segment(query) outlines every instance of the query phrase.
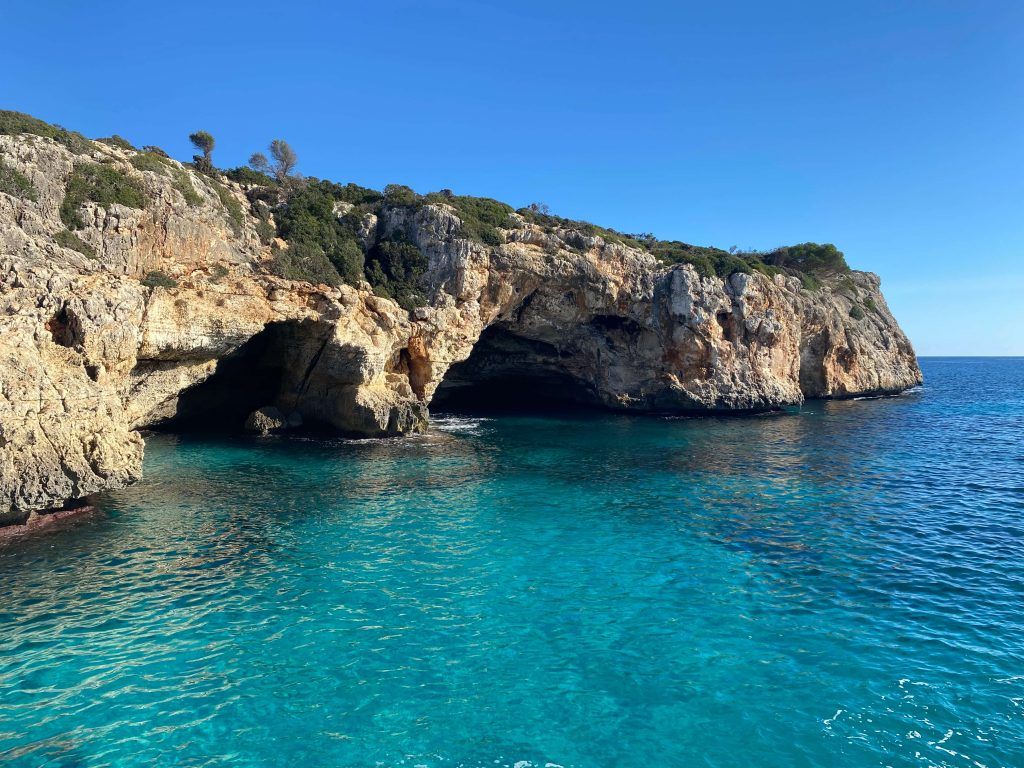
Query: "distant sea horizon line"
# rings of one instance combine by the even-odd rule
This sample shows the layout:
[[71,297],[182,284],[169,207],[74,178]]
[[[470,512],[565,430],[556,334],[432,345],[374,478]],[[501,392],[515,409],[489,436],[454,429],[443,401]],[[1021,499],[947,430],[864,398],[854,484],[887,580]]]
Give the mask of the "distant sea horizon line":
[[1024,359],[1024,354],[1010,355],[961,355],[939,354],[932,354],[928,355],[917,355],[918,359]]

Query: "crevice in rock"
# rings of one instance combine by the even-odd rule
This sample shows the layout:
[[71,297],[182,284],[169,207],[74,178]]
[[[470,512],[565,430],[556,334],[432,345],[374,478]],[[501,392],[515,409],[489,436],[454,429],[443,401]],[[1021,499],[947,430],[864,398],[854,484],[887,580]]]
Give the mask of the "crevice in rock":
[[627,337],[635,337],[643,332],[643,328],[632,318],[615,315],[596,315],[591,319],[590,323],[594,328],[610,336],[617,335],[623,335]]
[[817,398],[824,397],[827,393],[827,386],[824,362],[824,357],[831,341],[826,328],[816,333],[805,337],[801,340],[800,352],[799,382],[801,391],[805,398]]
[[56,344],[68,348],[73,348],[82,341],[82,331],[77,318],[64,306],[47,321],[45,326]]
[[426,394],[426,387],[430,379],[430,363],[426,358],[421,339],[413,338],[410,342],[409,346],[401,350],[398,355],[397,363],[391,368],[391,372],[405,375],[408,379],[410,387],[415,395],[421,402],[425,400]]
[[734,322],[732,313],[727,311],[721,311],[716,314],[716,320],[722,330],[724,340],[731,343],[736,341],[736,335],[734,331]]

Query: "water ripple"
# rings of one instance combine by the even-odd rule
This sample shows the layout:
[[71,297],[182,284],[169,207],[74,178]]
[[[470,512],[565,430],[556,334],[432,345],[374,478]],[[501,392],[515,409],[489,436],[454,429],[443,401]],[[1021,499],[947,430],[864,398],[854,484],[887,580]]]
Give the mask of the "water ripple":
[[15,766],[507,766],[511,768],[591,766],[1007,766],[1024,766],[1024,484],[1019,479],[1024,450],[1024,361],[924,361],[928,387],[894,398],[807,405],[798,413],[759,419],[441,418],[432,432],[411,441],[197,440],[154,435],[148,442],[145,484],[103,497],[102,514],[66,530],[0,548],[0,762]]

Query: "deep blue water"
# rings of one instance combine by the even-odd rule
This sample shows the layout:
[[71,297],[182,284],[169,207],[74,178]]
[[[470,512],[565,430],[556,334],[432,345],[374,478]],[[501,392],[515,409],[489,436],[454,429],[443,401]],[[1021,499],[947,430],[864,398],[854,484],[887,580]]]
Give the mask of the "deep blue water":
[[616,766],[779,766],[1024,766],[1024,360],[931,359],[923,361],[927,387],[897,398],[806,405],[799,413],[743,419],[670,419],[622,417],[451,419],[421,438],[367,442],[151,437],[142,485],[102,497],[103,513],[67,529],[0,548],[0,762],[16,766]]

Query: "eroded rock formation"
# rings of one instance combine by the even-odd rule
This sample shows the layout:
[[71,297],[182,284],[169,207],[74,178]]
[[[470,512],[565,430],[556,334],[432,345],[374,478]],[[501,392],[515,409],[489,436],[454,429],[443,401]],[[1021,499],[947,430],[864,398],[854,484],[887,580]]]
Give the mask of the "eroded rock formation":
[[[97,142],[82,156],[46,137],[0,135],[0,159],[32,182],[35,198],[0,194],[0,523],[140,479],[143,445],[138,429],[163,423],[234,419],[240,429],[253,410],[272,405],[288,420],[360,435],[393,435],[423,429],[432,397],[483,382],[529,376],[536,386],[582,403],[635,411],[763,410],[799,403],[805,398],[896,392],[922,381],[913,350],[885,304],[875,275],[853,272],[808,292],[795,277],[735,273],[726,279],[702,277],[690,266],[663,267],[647,252],[569,231],[546,232],[525,221],[504,233],[505,244],[492,246],[461,237],[459,215],[446,204],[385,208],[365,224],[367,240],[400,232],[430,260],[423,282],[429,302],[411,313],[362,286],[337,288],[279,279],[267,271],[271,248],[261,243],[242,188],[222,179],[220,195],[210,179],[168,160],[168,173],[134,168],[132,152]],[[60,210],[75,163],[108,164],[141,183],[149,203],[142,209],[85,202],[79,210],[84,226],[73,233],[85,247],[70,246]],[[239,222],[225,206],[225,193],[243,208]]]

